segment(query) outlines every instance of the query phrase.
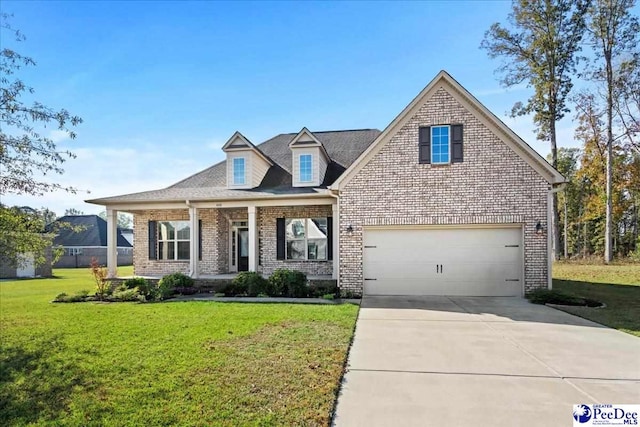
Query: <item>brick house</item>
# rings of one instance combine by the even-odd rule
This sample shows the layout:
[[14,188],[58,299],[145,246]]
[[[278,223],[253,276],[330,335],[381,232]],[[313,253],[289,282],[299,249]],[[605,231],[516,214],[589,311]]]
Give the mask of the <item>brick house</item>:
[[[521,295],[533,289],[550,287],[550,242],[548,230],[551,193],[565,180],[557,171],[448,74],[442,70],[382,132],[372,129],[314,132],[304,128],[296,134],[280,134],[256,146],[237,131],[223,147],[227,159],[167,188],[88,201],[107,207],[110,242],[115,241],[115,221],[118,210],[134,213],[134,266],[136,275],[158,276],[177,271],[201,278],[244,270],[257,271],[267,276],[278,267],[302,270],[310,276],[333,277],[342,290],[368,294],[411,295]],[[108,268],[115,275],[115,247],[110,245]]]

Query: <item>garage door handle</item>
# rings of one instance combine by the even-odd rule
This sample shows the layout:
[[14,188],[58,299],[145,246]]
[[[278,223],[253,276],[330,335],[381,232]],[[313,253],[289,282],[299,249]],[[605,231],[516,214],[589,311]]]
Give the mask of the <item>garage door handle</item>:
[[363,280],[368,281],[375,281],[378,279],[374,278],[366,278]]
[[505,279],[506,282],[518,282],[521,280],[519,279]]
[[508,248],[511,247],[516,248],[520,246],[518,245],[506,245],[504,246]]
[[364,248],[377,248],[377,246],[373,245],[365,245]]

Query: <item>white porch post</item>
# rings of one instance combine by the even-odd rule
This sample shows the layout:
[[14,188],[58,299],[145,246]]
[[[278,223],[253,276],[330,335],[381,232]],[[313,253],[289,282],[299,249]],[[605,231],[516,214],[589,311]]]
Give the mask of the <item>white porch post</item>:
[[118,212],[113,209],[107,208],[106,212],[107,214],[107,268],[108,278],[113,278],[117,277],[117,216]]
[[258,264],[259,250],[258,239],[257,216],[257,208],[254,206],[248,206],[248,222],[249,244],[248,271],[257,271]]
[[337,280],[339,277],[339,235],[340,231],[339,226],[339,211],[338,200],[335,201],[337,202],[332,205],[332,226],[333,234],[332,238],[333,252],[333,271],[332,278]]
[[189,205],[190,236],[190,276],[193,278],[198,278],[199,270],[199,224],[198,217],[197,208]]

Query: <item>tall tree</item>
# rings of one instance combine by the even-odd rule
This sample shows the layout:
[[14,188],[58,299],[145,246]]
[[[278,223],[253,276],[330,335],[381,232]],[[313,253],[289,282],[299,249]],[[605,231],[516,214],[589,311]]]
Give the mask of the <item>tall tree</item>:
[[[122,212],[118,212],[117,219],[117,227],[119,228],[128,229],[132,228],[133,224],[133,216],[130,214]],[[106,210],[99,213],[98,216],[106,220],[107,218],[107,214]]]
[[[501,81],[507,87],[523,83],[534,90],[533,95],[525,102],[516,103],[511,112],[512,116],[533,114],[538,139],[549,141],[551,147],[552,163],[554,167],[558,167],[556,124],[569,110],[567,106],[567,98],[572,88],[572,75],[576,72],[577,55],[584,32],[585,25],[584,16],[587,5],[586,0],[513,0],[512,11],[508,17],[509,28],[495,22],[486,33],[481,47],[487,50],[490,58],[500,58],[504,61],[497,71],[503,74]],[[553,256],[557,259],[560,246],[558,202],[557,193],[553,194]]]
[[627,62],[638,42],[638,33],[640,29],[637,18],[631,14],[631,10],[634,5],[634,0],[594,0],[589,8],[589,18],[588,27],[595,53],[595,58],[592,62],[595,66],[588,74],[595,80],[603,83],[605,87],[606,122],[606,204],[604,262],[609,263],[613,258],[613,195],[614,155],[613,151],[614,141],[614,111],[616,95],[616,88],[620,88],[620,66]]
[[[82,122],[81,118],[73,115],[64,109],[56,110],[37,102],[28,104],[23,100],[24,96],[30,99],[35,90],[23,82],[16,74],[24,67],[35,66],[35,60],[7,47],[6,41],[13,37],[18,43],[26,39],[19,31],[12,28],[9,22],[10,15],[2,13],[0,17],[0,38],[4,41],[0,55],[0,198],[7,193],[39,195],[56,190],[63,190],[75,192],[74,188],[63,186],[48,179],[51,174],[63,174],[61,165],[68,159],[74,157],[72,153],[58,150],[54,141],[42,132],[51,123],[59,130],[65,132],[72,140],[76,135],[71,129]],[[34,220],[32,213],[6,207],[0,205],[0,254],[4,262],[14,265],[21,265],[21,253],[32,252],[37,262],[43,262],[42,250],[50,244],[51,236],[42,234],[43,225]]]

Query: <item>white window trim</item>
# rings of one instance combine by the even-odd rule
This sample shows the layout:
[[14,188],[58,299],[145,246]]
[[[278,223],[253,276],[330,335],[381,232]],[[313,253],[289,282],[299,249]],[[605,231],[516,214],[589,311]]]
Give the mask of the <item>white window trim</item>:
[[[315,219],[323,219],[327,221],[327,228],[328,226],[329,217],[311,217],[307,218],[286,218],[285,222],[286,224],[286,220],[295,220],[297,219],[304,220],[305,232],[304,238],[292,238],[294,239],[287,238],[286,233],[285,234],[285,261],[309,261],[313,262],[317,261],[321,262],[328,261],[328,252],[329,248],[328,244],[329,236],[327,235],[324,239],[318,238],[309,238],[308,227],[309,221],[313,221]],[[326,251],[325,258],[319,259],[309,259],[308,248],[309,240],[326,240]],[[305,241],[304,247],[305,257],[304,259],[294,259],[288,257],[287,242],[291,241]]]
[[[232,175],[233,185],[246,185],[246,184],[247,162],[245,157],[234,157],[232,162],[233,164],[232,171]],[[242,160],[243,168],[242,182],[237,182],[236,179],[236,160]]]
[[[190,242],[190,239],[179,239],[178,234],[177,227],[174,233],[174,239],[161,239],[160,232],[162,222],[163,223],[181,223],[181,222],[189,224],[189,220],[169,220],[165,221],[158,221],[157,232],[158,233],[156,245],[157,261],[189,261],[192,255],[190,250],[189,254],[189,258],[183,259],[178,258],[178,242]],[[160,258],[160,243],[162,242],[169,243],[174,242],[174,254],[173,259],[168,259]]]
[[[451,164],[452,151],[451,132],[451,125],[434,125],[436,126],[431,126],[430,131],[430,156],[431,164],[436,165],[447,165]],[[434,162],[434,154],[433,150],[434,146],[433,132],[434,128],[448,128],[448,162]]]
[[[313,154],[309,153],[302,153],[304,154],[299,154],[298,160],[299,172],[299,182],[302,183],[309,183],[313,182],[313,174],[314,158]],[[303,180],[302,177],[302,157],[305,156],[309,156],[311,160],[310,163],[310,175],[308,180]]]

